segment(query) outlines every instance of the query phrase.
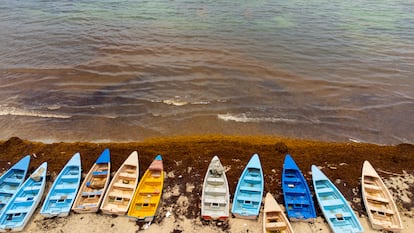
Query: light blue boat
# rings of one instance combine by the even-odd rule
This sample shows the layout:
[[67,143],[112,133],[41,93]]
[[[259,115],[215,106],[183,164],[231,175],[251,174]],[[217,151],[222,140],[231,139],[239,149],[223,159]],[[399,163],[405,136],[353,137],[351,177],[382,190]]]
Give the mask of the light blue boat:
[[292,221],[313,221],[316,217],[316,212],[311,193],[308,185],[302,173],[293,159],[288,153],[285,157],[283,166],[282,179],[282,186],[284,198],[285,205],[289,219]]
[[55,180],[47,196],[46,197],[40,212],[41,215],[45,217],[63,217],[68,216],[75,198],[78,191],[81,178],[81,161],[79,153],[75,153],[71,159],[67,163],[61,171]]
[[263,197],[264,181],[263,173],[261,165],[258,154],[254,154],[246,166],[238,182],[233,200],[232,211],[233,215],[240,218],[255,219],[257,218],[260,210],[262,198]]
[[18,189],[24,181],[27,173],[28,168],[30,161],[30,155],[27,155],[19,161],[3,174],[0,178],[0,214],[3,209],[7,204],[12,196],[16,193]]
[[326,220],[334,233],[358,233],[363,232],[363,228],[360,223],[358,219],[346,200],[340,192],[332,182],[314,165],[312,165],[312,173],[313,183],[317,199],[321,209],[324,215]]
[[3,211],[0,217],[0,231],[3,232],[18,231],[22,231],[30,219],[41,200],[45,189],[46,179],[47,166],[47,162],[44,162],[20,187],[14,196],[10,199],[9,203],[5,206]]

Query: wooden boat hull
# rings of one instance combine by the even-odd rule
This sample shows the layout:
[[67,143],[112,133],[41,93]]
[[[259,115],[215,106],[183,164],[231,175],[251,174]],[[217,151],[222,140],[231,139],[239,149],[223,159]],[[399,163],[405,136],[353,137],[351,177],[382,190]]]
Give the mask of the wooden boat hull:
[[363,165],[362,174],[361,191],[363,200],[371,225],[373,229],[380,230],[396,232],[400,232],[403,228],[403,224],[400,217],[397,207],[389,191],[380,177],[372,166],[368,161],[365,161]]
[[128,212],[128,216],[134,218],[139,221],[149,222],[153,221],[156,216],[159,204],[161,199],[164,181],[164,175],[162,159],[161,155],[158,154],[144,174],[136,190]]
[[114,176],[111,182],[108,187],[108,190],[105,195],[100,208],[102,213],[106,214],[115,215],[125,215],[127,212],[131,202],[138,183],[139,174],[138,153],[135,151],[133,151],[120,167]]
[[283,192],[286,211],[288,216],[291,221],[306,221],[313,222],[316,218],[316,212],[311,193],[308,185],[302,173],[294,161],[292,157],[288,154],[285,158],[283,167],[282,178],[282,186]]
[[105,149],[96,161],[95,163],[89,171],[81,185],[72,208],[73,211],[77,213],[95,213],[98,211],[104,195],[109,183],[110,177],[110,154],[109,149]]
[[22,185],[25,179],[29,165],[30,161],[30,155],[27,155],[15,164],[3,174],[0,178],[0,214],[2,210],[7,204],[13,195],[17,192],[18,188]]
[[249,219],[256,219],[258,216],[260,210],[262,198],[263,197],[264,181],[263,173],[258,154],[254,154],[246,166],[238,182],[233,200],[232,213],[235,217]]
[[56,178],[51,188],[46,197],[40,212],[41,215],[48,218],[55,217],[63,217],[68,216],[75,198],[78,191],[81,178],[81,163],[80,154],[76,152],[63,168]]
[[9,203],[5,206],[3,211],[0,217],[0,232],[22,231],[27,224],[41,200],[45,189],[46,181],[47,163],[45,162],[36,169],[36,170],[20,187],[14,196],[10,199]]
[[345,232],[350,233],[360,233],[364,231],[358,219],[353,211],[344,197],[332,182],[314,165],[312,165],[312,174],[313,184],[317,200],[325,218],[334,233],[341,233]]
[[210,163],[204,179],[203,186],[201,201],[201,215],[202,219],[207,220],[218,220],[222,221],[226,220],[229,216],[229,191],[228,182],[225,174],[225,170],[217,156],[214,156]]
[[263,214],[263,233],[271,233],[275,232],[286,233],[292,233],[294,232],[292,226],[277,202],[274,198],[270,193],[267,193],[265,199]]

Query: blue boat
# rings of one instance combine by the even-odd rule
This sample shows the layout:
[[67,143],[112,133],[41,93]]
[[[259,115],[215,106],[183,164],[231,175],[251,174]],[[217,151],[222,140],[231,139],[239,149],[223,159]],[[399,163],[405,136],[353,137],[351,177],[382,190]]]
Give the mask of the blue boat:
[[264,178],[262,169],[258,154],[254,154],[246,166],[238,182],[233,200],[232,211],[233,215],[240,218],[253,219],[257,218],[260,210],[264,187]]
[[314,165],[312,165],[312,172],[313,184],[318,202],[327,222],[334,233],[358,233],[363,232],[363,228],[355,214],[344,197],[332,182]]
[[308,185],[303,175],[291,156],[287,154],[284,161],[282,176],[282,186],[284,198],[285,205],[288,217],[292,221],[309,221],[313,222],[316,217],[316,212],[311,193]]
[[30,161],[30,155],[27,155],[19,161],[3,174],[0,178],[0,214],[2,209],[6,206],[12,196],[16,193],[18,189],[24,181],[27,173],[28,168]]
[[63,217],[68,216],[69,213],[78,191],[81,178],[81,161],[79,153],[75,153],[71,159],[67,163],[61,171],[55,180],[47,196],[46,197],[40,212],[41,215],[45,217]]
[[9,203],[5,206],[3,211],[0,217],[0,231],[22,231],[30,219],[41,200],[45,189],[46,179],[47,166],[47,162],[45,162],[37,168],[32,174],[20,187],[14,196],[10,199]]

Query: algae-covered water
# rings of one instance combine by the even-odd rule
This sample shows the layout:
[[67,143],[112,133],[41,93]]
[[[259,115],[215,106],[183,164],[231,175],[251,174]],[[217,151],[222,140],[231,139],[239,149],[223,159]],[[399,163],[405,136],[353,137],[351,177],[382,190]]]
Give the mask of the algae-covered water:
[[334,141],[359,141],[390,144],[414,141],[413,119],[414,115],[414,1],[323,1],[319,0],[275,1],[194,1],[188,0],[156,1],[13,1],[5,0],[0,8],[0,140],[15,136],[32,140],[53,141],[132,141],[161,136],[203,134],[271,135]]

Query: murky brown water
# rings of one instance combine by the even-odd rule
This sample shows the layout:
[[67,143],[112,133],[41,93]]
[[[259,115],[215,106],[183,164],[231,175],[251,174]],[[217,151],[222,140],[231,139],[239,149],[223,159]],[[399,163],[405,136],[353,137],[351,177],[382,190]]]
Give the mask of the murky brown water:
[[6,139],[13,136],[34,140],[51,141],[133,141],[151,137],[175,135],[204,134],[277,135],[335,141],[357,140],[378,143],[414,142],[413,120],[414,116],[414,3],[394,0],[380,3],[375,1],[331,2],[327,4],[319,0],[305,1],[204,1],[83,1],[64,3],[49,1],[32,1],[16,2],[7,0],[0,9],[0,139]]

